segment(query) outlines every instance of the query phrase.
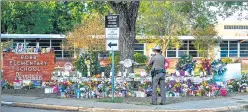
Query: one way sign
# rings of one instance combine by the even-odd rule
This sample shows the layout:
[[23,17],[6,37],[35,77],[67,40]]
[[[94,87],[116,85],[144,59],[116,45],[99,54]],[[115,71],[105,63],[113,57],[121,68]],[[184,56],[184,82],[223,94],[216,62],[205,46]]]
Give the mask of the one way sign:
[[111,40],[113,39],[109,40],[111,39],[107,39],[106,42],[105,46],[106,44],[106,50],[109,51],[118,51],[119,44],[118,40],[113,40],[115,39]]

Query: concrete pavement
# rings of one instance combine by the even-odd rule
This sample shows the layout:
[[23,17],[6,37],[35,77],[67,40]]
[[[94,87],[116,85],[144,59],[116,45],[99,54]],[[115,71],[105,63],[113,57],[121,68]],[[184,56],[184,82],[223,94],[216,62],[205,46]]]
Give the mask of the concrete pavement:
[[2,106],[1,111],[2,112],[74,112],[72,111],[68,111],[54,110],[46,110],[40,109],[26,108],[16,107]]
[[6,101],[1,104],[6,103],[4,104],[10,103],[12,103],[8,105],[23,107],[29,107],[38,108],[40,107],[46,109],[46,108],[53,109],[63,110],[86,111],[102,111],[106,110],[111,111],[115,111],[119,110],[126,111],[135,111],[133,110],[140,111],[173,111],[188,112],[201,111],[201,112],[205,111],[209,112],[210,111],[214,111],[212,112],[218,111],[237,110],[243,108],[248,108],[248,95],[233,97],[218,99],[207,100],[201,101],[194,101],[178,103],[165,105],[150,106],[140,105],[129,104],[119,103],[113,103],[99,102],[89,101],[74,99],[62,99],[48,98],[30,97],[18,96],[2,95],[2,101]]

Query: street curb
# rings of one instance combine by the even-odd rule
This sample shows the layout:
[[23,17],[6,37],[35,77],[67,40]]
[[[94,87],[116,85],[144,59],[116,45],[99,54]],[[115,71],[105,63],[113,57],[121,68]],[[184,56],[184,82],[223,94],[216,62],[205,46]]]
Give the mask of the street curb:
[[52,110],[70,111],[75,111],[92,112],[219,112],[240,110],[246,108],[248,108],[248,104],[237,106],[231,106],[223,107],[213,108],[195,109],[177,110],[149,110],[131,109],[117,109],[99,108],[82,107],[66,106],[57,105],[41,104],[25,103],[13,102],[9,102],[1,101],[1,104],[4,105],[15,107],[35,108],[39,109]]

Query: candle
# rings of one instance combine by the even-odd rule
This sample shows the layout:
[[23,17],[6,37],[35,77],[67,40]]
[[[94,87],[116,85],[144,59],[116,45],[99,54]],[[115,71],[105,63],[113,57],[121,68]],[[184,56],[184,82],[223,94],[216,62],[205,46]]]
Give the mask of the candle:
[[90,72],[87,72],[88,77],[90,77]]
[[105,76],[103,71],[101,74],[102,79],[104,76]]

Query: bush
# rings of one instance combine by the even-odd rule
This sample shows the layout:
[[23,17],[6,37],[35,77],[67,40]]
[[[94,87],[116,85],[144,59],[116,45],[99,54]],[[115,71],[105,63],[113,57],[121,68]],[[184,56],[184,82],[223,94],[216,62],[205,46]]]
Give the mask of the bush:
[[138,63],[146,63],[147,61],[147,56],[143,55],[145,54],[140,53],[136,53],[138,52],[134,53],[134,61]]
[[230,58],[223,58],[222,61],[223,63],[227,63],[228,64],[233,63],[232,59]]

